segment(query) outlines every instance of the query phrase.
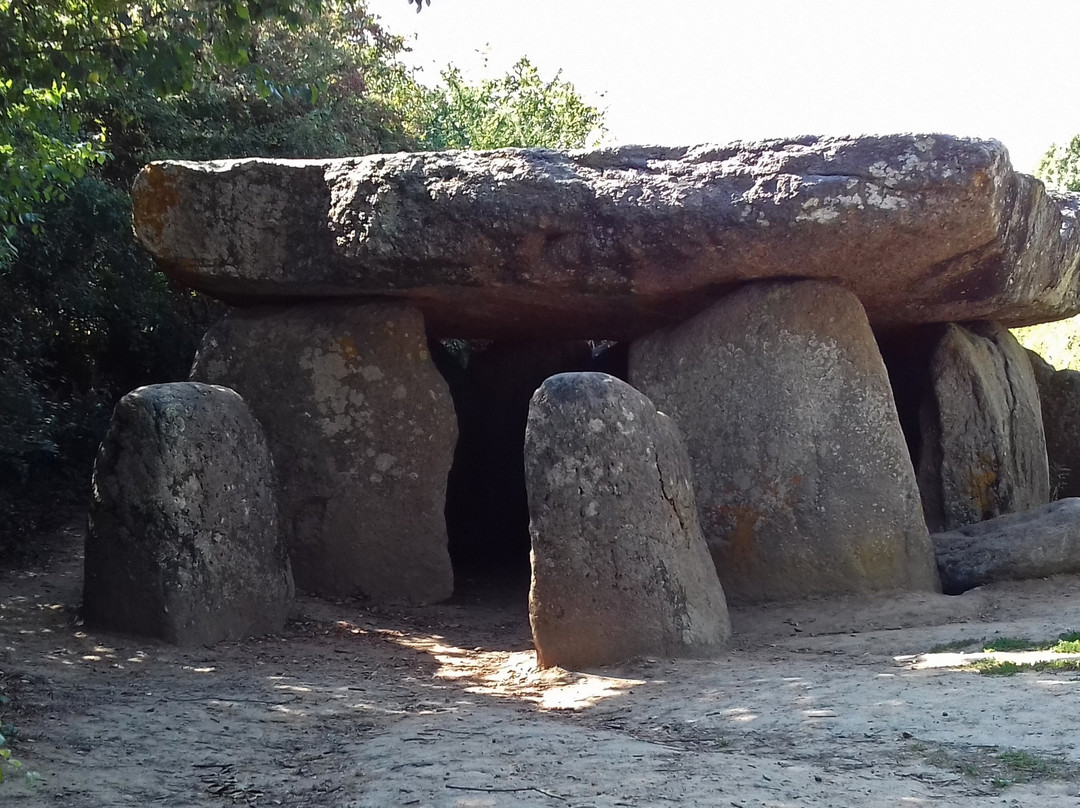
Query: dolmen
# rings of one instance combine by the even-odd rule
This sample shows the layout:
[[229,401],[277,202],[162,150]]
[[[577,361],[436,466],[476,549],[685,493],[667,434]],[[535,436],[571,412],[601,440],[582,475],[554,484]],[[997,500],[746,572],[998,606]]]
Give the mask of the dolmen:
[[[499,346],[506,367],[540,343],[549,356],[575,356],[573,367],[533,362],[551,375],[530,402],[513,396],[521,460],[500,461],[528,503],[533,573],[532,620],[541,658],[553,664],[602,664],[627,655],[712,653],[727,638],[726,604],[894,590],[941,591],[932,533],[1044,505],[1051,499],[1036,377],[1007,328],[1063,318],[1080,312],[1080,195],[1049,193],[1037,179],[1015,172],[1001,143],[935,134],[781,140],[675,148],[630,146],[587,151],[507,150],[380,155],[336,160],[246,160],[153,163],[141,171],[133,190],[135,231],[167,276],[233,307],[203,341],[191,379],[236,390],[263,426],[277,470],[282,530],[300,589],[316,594],[422,604],[445,599],[455,587],[444,512],[460,417],[463,441],[485,434],[465,399],[469,345]],[[612,630],[612,615],[641,617],[638,644]],[[560,340],[597,346],[589,369],[578,348],[551,348]],[[466,346],[459,363],[442,361],[449,345]],[[456,452],[482,467],[483,449]]]

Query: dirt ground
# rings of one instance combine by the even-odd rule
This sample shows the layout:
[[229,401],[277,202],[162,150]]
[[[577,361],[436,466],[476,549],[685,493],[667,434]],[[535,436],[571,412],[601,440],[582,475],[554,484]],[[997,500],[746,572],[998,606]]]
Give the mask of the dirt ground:
[[30,784],[10,770],[0,789],[0,806],[119,806],[572,806],[893,806],[1080,805],[1080,675],[1056,671],[989,676],[958,669],[958,654],[926,652],[947,643],[1005,636],[1048,640],[1080,627],[1080,578],[1068,577],[988,587],[957,597],[911,595],[812,602],[733,610],[736,637],[729,652],[712,661],[643,660],[614,669],[536,672],[522,588],[491,587],[440,606],[389,611],[301,598],[284,636],[185,650],[135,638],[85,631],[76,620],[81,584],[81,534],[68,527],[50,564],[0,574],[0,692],[11,700],[0,716],[20,728],[11,747],[38,779]]

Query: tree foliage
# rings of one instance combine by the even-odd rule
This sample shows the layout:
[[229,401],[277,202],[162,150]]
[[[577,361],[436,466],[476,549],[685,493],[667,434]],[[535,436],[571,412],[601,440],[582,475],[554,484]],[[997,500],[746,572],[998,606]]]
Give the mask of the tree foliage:
[[153,159],[204,159],[247,156],[326,157],[427,148],[491,148],[503,146],[581,146],[603,120],[558,74],[548,82],[524,59],[505,77],[471,85],[452,67],[444,73],[444,85],[434,89],[421,85],[400,59],[405,42],[383,29],[361,0],[0,0],[0,499],[0,555],[65,511],[65,497],[77,505],[85,494],[91,460],[117,398],[138,385],[184,378],[199,337],[219,309],[214,303],[169,283],[132,237],[128,188],[139,167]]
[[1048,186],[1059,190],[1080,191],[1080,135],[1076,135],[1067,146],[1052,145],[1041,159],[1035,174],[1044,181]]
[[509,147],[582,148],[603,131],[603,112],[585,102],[572,84],[563,80],[559,71],[551,80],[544,80],[535,66],[526,58],[521,58],[504,77],[486,80],[474,85],[466,82],[460,70],[452,66],[442,72],[442,85],[429,93],[422,137],[424,147],[436,149],[489,149]]

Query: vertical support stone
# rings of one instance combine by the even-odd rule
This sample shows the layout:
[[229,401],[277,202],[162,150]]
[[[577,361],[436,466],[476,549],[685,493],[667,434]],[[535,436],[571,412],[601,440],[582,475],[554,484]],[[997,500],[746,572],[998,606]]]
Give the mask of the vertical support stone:
[[83,615],[89,626],[149,636],[182,645],[198,645],[282,631],[293,591],[286,549],[279,530],[273,463],[263,432],[240,396],[232,389],[187,382],[142,387],[125,396],[118,403],[96,461],[85,560]]
[[1050,476],[1050,495],[1053,500],[1080,496],[1080,372],[1070,369],[1057,370],[1036,353],[1029,350],[1028,354],[1034,373],[1040,400]]
[[531,399],[525,445],[525,464],[532,544],[532,583],[530,593],[530,619],[540,667],[579,667],[618,663],[639,655],[706,656],[716,652],[731,636],[726,601],[699,527],[689,475],[689,462],[675,425],[642,394],[617,378],[598,373],[563,373],[547,379]]
[[651,335],[631,345],[630,380],[679,424],[691,459],[702,526],[729,600],[747,602],[892,589],[937,590],[939,582],[910,457],[902,434],[886,371],[862,306],[853,294],[831,283],[808,282],[758,283],[744,287],[684,324]]
[[931,389],[924,399],[920,415],[922,450],[917,474],[931,531],[949,530],[1002,515],[1037,508],[1049,502],[1050,494],[1046,441],[1037,384],[1027,354],[1007,329],[992,323],[974,323],[966,327],[950,324],[935,348],[931,361]]
[[453,584],[444,517],[446,483],[456,436],[454,412],[447,386],[430,360],[422,315],[406,303],[323,303],[233,311],[205,336],[192,370],[192,379],[227,384],[241,393],[265,428],[279,473],[284,525],[298,588],[315,594],[330,596],[361,596],[383,602],[436,602],[452,594]]

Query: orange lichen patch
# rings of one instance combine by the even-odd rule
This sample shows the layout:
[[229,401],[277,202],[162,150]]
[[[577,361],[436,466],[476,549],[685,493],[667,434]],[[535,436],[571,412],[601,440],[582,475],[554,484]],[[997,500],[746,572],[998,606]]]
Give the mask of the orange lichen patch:
[[758,551],[755,528],[765,514],[753,506],[744,504],[735,504],[713,507],[715,523],[719,525],[730,526],[726,531],[725,556],[726,565],[734,572],[748,572],[758,565]]
[[355,341],[351,336],[346,335],[340,338],[338,342],[341,354],[347,361],[355,361],[358,354]]
[[160,245],[169,215],[179,205],[180,195],[173,177],[162,164],[152,163],[141,171],[132,189],[133,217],[136,232],[144,243]]
[[975,504],[980,514],[985,517],[994,515],[994,506],[996,498],[994,487],[997,481],[997,474],[991,467],[991,459],[981,454],[978,461],[981,468],[972,469],[969,474],[968,487],[968,495]]

